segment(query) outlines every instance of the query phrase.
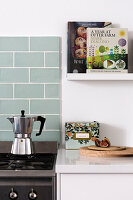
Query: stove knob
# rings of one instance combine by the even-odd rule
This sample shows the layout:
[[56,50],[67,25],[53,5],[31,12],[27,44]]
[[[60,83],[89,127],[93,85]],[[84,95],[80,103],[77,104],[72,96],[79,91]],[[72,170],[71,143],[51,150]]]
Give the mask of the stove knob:
[[11,192],[9,194],[9,198],[11,199],[15,199],[13,200],[17,199],[18,195],[16,192],[14,192],[13,188],[11,188]]
[[31,191],[29,194],[29,199],[34,199],[32,200],[37,199],[37,193],[36,195],[35,190],[34,192],[32,188]]

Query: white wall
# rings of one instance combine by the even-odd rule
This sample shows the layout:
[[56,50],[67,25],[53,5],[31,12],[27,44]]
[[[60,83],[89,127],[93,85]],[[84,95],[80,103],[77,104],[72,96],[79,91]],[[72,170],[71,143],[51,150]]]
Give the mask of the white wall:
[[55,1],[49,0],[0,0],[0,36],[16,35],[56,35],[61,36],[62,40],[62,117],[63,131],[62,136],[64,133],[64,121],[85,121],[96,120],[101,123],[101,136],[106,135],[112,140],[112,144],[125,145],[133,145],[133,81],[66,81],[67,59],[67,21],[111,21],[118,26],[129,28],[129,44],[130,54],[129,58],[130,64],[133,66],[131,49],[133,49],[133,5],[132,0],[113,0],[109,1],[105,0],[57,0]]

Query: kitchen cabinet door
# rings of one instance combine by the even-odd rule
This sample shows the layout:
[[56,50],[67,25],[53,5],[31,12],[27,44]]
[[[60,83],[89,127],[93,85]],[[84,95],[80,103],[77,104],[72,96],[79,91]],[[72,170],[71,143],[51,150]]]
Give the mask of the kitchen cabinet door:
[[129,200],[133,199],[133,174],[62,174],[61,177],[61,200],[89,200],[87,199],[96,200],[101,200],[105,199],[110,200],[114,199],[115,200],[123,200],[127,199]]

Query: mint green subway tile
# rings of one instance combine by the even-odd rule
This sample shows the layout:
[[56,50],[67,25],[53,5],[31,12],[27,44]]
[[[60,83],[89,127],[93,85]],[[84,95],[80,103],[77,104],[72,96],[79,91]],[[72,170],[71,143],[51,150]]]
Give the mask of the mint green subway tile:
[[55,130],[59,130],[60,128],[60,116],[58,115],[46,115],[46,129],[50,129],[53,130],[51,129]]
[[0,56],[0,67],[12,67],[13,65],[13,53],[6,53],[8,52],[2,53],[1,51]]
[[14,135],[13,131],[0,131],[0,141],[13,141],[14,137]]
[[30,72],[31,77],[30,75],[30,81],[32,82],[36,82],[45,83],[43,82],[48,83],[59,83],[60,81],[60,74],[59,69],[55,68],[57,69],[49,68],[49,69],[47,68],[45,69],[31,69]]
[[25,100],[0,100],[0,114],[17,114],[21,113],[21,110],[25,110],[26,113],[28,113],[29,105],[28,99],[27,101]]
[[45,87],[45,97],[48,98],[59,98],[60,94],[59,96],[60,91],[60,87],[59,84],[46,84]]
[[28,51],[29,49],[29,41],[28,37],[0,37],[0,51]]
[[59,51],[60,47],[59,41],[60,43],[60,38],[55,36],[50,36],[48,37],[30,37],[30,50],[33,51]]
[[14,88],[14,97],[17,98],[43,98],[44,96],[44,85],[40,84],[16,84]]
[[60,101],[58,100],[31,100],[30,104],[30,108],[31,114],[42,114],[40,113],[45,114],[59,114],[60,112]]
[[28,82],[29,80],[29,76],[28,69],[24,69],[20,68],[22,69],[16,68],[18,69],[12,68],[0,68],[0,83],[7,83],[5,82],[9,83],[24,82]]
[[34,53],[29,52],[28,54],[28,52],[24,53],[23,52],[19,53],[21,52],[17,53],[19,52],[15,53],[15,67],[43,67],[44,65],[44,53],[40,52],[41,53],[33,52]]
[[60,54],[56,52],[53,52],[49,53],[45,53],[45,66],[48,67],[59,67],[60,65]]
[[56,142],[60,143],[60,131],[43,131],[41,135],[40,136],[36,136],[36,132],[34,131],[33,130],[32,136],[32,140],[35,141],[58,141]]
[[0,84],[0,98],[12,98],[13,96],[13,85],[5,84]]
[[11,116],[9,115],[1,115],[0,118],[0,130],[12,130],[12,124],[11,123],[7,118]]

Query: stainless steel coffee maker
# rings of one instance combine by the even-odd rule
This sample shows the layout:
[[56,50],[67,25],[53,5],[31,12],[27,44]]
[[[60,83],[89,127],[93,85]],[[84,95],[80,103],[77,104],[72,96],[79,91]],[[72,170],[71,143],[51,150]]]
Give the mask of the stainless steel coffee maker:
[[38,133],[36,133],[36,137],[37,136],[41,135],[42,130],[44,126],[45,121],[46,119],[40,116],[32,117],[26,117],[24,113],[26,112],[23,110],[21,110],[21,116],[15,116],[7,118],[12,124],[13,125],[13,129],[15,136],[12,146],[11,153],[14,154],[21,155],[25,155],[34,154],[33,149],[31,137],[32,127],[33,129],[33,124],[35,121],[39,121],[41,122],[40,127],[40,129]]

